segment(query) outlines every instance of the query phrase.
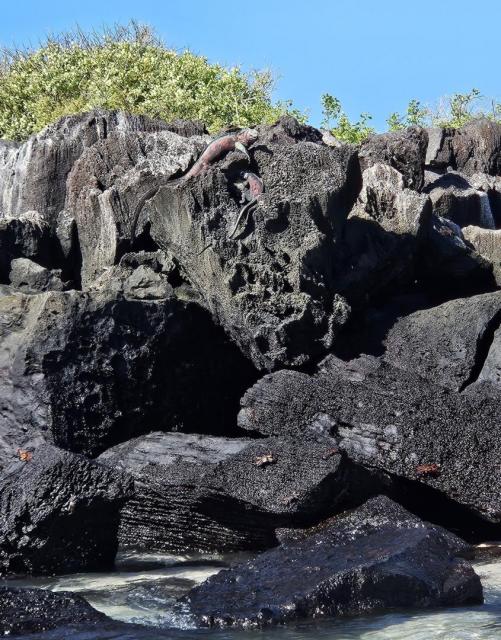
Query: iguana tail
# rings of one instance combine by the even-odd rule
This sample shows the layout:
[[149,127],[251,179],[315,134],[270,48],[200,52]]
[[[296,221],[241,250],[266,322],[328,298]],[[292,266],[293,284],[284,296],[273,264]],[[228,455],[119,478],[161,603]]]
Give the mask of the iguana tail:
[[238,216],[232,231],[229,236],[229,239],[233,238],[239,226],[242,219],[248,214],[250,210],[257,206],[257,200],[253,199],[244,206],[241,210]]

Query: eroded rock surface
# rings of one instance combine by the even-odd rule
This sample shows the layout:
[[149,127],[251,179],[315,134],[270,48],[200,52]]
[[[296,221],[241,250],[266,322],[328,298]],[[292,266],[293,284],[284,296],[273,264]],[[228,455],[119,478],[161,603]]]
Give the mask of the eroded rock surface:
[[395,323],[384,340],[385,350],[384,358],[392,364],[407,371],[416,373],[434,383],[459,392],[479,376],[493,339],[493,334],[501,324],[501,291],[462,299],[453,300],[444,304],[410,314]]
[[254,163],[265,184],[265,190],[239,238],[229,238],[241,207],[232,192],[232,180],[241,160],[235,156],[236,167],[232,170],[231,160],[227,160],[225,171],[214,168],[203,175],[176,186],[164,186],[150,202],[149,213],[152,237],[159,246],[172,252],[189,280],[200,293],[203,303],[234,340],[259,368],[275,368],[280,365],[301,365],[328,349],[338,330],[346,321],[349,309],[344,299],[336,294],[332,284],[332,267],[336,248],[344,223],[358,190],[356,153],[350,146],[333,149],[313,142],[279,138],[263,145],[258,141],[251,151]]
[[119,510],[131,493],[131,482],[120,471],[112,470],[74,454],[60,450],[50,445],[43,445],[34,451],[19,451],[19,460],[7,469],[0,481],[0,509],[2,516],[0,527],[0,574],[47,574],[106,569],[113,566],[118,543]]
[[239,416],[239,426],[268,435],[288,435],[301,438],[320,427],[336,440],[338,448],[356,463],[391,474],[395,477],[430,486],[476,515],[491,522],[501,522],[500,478],[498,462],[501,451],[498,429],[501,413],[498,395],[491,396],[483,393],[460,394],[426,381],[413,371],[405,371],[376,358],[365,356],[347,363],[329,356],[315,375],[283,370],[264,377],[244,395]]
[[482,588],[478,577],[469,563],[457,556],[469,550],[464,542],[443,529],[421,521],[387,498],[379,497],[368,501],[363,507],[325,523],[317,531],[300,539],[287,541],[278,548],[264,553],[253,560],[218,573],[190,591],[183,600],[201,625],[215,627],[263,627],[314,618],[362,614],[394,608],[422,608],[479,603],[483,601]]
[[377,163],[388,164],[402,174],[405,187],[419,191],[424,185],[424,167],[428,142],[428,135],[425,129],[418,127],[411,127],[405,130],[380,134],[373,134],[360,144],[360,162],[363,170]]
[[198,435],[153,433],[114,447],[100,456],[99,461],[113,468],[120,468],[135,478],[135,494],[121,512],[120,543],[127,547],[164,551],[180,551],[188,549],[199,551],[229,551],[267,548],[276,544],[275,528],[284,527],[303,527],[316,522],[347,505],[357,504],[373,491],[373,483],[366,474],[341,458],[332,440],[320,434],[312,434],[301,441],[287,437],[258,440],[217,438]]
[[101,629],[107,620],[106,616],[95,609],[80,596],[69,592],[59,592],[55,593],[44,589],[27,589],[2,586],[0,590],[0,632],[7,637],[48,631],[60,627],[68,627],[84,625],[87,631]]

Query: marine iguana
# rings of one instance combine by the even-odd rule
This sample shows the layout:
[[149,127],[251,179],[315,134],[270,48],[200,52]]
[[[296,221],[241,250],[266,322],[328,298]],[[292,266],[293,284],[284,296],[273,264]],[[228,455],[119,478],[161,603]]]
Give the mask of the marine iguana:
[[183,183],[191,178],[199,175],[205,171],[212,164],[222,156],[231,151],[236,149],[244,153],[249,158],[247,147],[257,140],[258,134],[255,129],[250,128],[222,135],[214,139],[206,148],[198,159],[189,170],[186,174],[176,179],[169,178],[159,183],[149,190],[141,197],[134,210],[131,234],[131,243],[135,239],[138,220],[145,203],[157,193],[161,186],[168,184],[172,186]]
[[247,218],[248,213],[257,206],[257,199],[264,191],[264,184],[262,178],[251,172],[242,172],[241,177],[246,180],[248,191],[243,191],[243,197],[248,201],[241,210],[238,216],[232,231],[229,236],[229,240],[234,236],[239,226],[241,221],[244,217]]

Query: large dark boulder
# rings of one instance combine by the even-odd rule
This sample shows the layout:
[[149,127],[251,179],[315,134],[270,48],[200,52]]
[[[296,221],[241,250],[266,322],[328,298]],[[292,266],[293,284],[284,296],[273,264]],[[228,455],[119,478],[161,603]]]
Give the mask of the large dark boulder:
[[131,492],[131,483],[121,471],[107,468],[83,457],[60,450],[50,445],[42,445],[33,452],[20,451],[20,460],[7,469],[0,481],[0,510],[2,517],[0,524],[0,574],[6,575],[19,573],[46,574],[110,569],[113,565],[118,544],[119,511]]
[[416,373],[433,383],[441,385],[455,391],[459,391],[466,387],[480,375],[495,332],[501,324],[501,292],[494,292],[467,298],[453,300],[440,305],[411,313],[397,321],[389,330],[384,340],[385,351],[384,358],[393,365],[410,372]]
[[104,614],[97,611],[79,595],[67,592],[59,592],[55,593],[44,589],[20,588],[0,586],[0,633],[5,636],[15,636],[48,631],[60,627],[68,628],[70,634],[72,627],[84,628],[94,634],[103,628],[104,623],[111,622]]
[[434,495],[446,497],[450,504],[465,507],[463,525],[468,526],[467,513],[491,522],[501,523],[501,479],[498,469],[501,447],[499,427],[501,417],[500,394],[488,395],[480,390],[470,394],[460,394],[425,380],[413,371],[405,371],[379,359],[365,356],[347,363],[329,356],[314,375],[284,370],[264,377],[244,395],[239,416],[239,426],[268,435],[302,438],[320,427],[337,442],[337,447],[356,463],[389,474],[400,482],[409,481],[415,494],[424,486],[434,488]]
[[79,291],[42,293],[34,296],[21,294],[2,296],[0,303],[0,467],[20,448],[33,447],[32,439],[44,438],[65,449],[95,456],[108,447],[154,429],[189,431],[206,429],[216,433],[233,433],[239,396],[255,378],[254,369],[219,328],[215,327],[208,313],[194,302],[173,296],[157,299],[162,292],[169,293],[164,281],[154,279],[161,274],[152,270],[138,279],[128,275],[123,285],[128,293],[144,299],[128,299],[121,293],[122,277],[130,272],[124,268],[107,288],[85,293]]
[[424,183],[424,168],[426,152],[428,144],[428,135],[425,129],[418,127],[412,127],[399,131],[382,134],[375,134],[370,136],[360,144],[359,154],[362,171],[377,163],[388,164],[402,174],[405,187],[420,191]]
[[330,439],[320,434],[311,434],[300,441],[289,438],[269,438],[261,440],[215,438],[201,435],[153,433],[114,447],[100,456],[99,461],[113,468],[120,468],[134,477],[135,495],[124,507],[121,514],[120,539],[122,546],[149,550],[182,552],[188,549],[198,551],[230,551],[267,548],[276,544],[275,529],[283,527],[304,527],[340,510],[343,506],[359,503],[374,490],[374,483],[362,472],[341,457]]
[[223,627],[236,626],[248,628],[261,627],[316,618],[362,614],[396,608],[422,608],[483,603],[483,595],[480,580],[469,563],[457,555],[468,552],[468,546],[461,540],[443,529],[421,521],[387,498],[379,497],[369,501],[361,508],[328,521],[311,534],[284,542],[279,548],[264,553],[252,560],[222,571],[192,590],[182,599],[201,626]]

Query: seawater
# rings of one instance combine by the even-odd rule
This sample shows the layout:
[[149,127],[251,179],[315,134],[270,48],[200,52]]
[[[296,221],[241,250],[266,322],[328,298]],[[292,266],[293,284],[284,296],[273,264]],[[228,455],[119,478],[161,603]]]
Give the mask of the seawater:
[[278,628],[262,631],[215,631],[195,629],[189,617],[173,605],[177,599],[192,587],[235,560],[244,560],[245,556],[193,556],[120,554],[115,572],[103,574],[78,574],[48,578],[35,578],[7,581],[11,586],[33,586],[59,591],[71,591],[81,594],[96,608],[118,621],[135,623],[142,626],[131,629],[96,632],[76,632],[63,629],[24,637],[31,639],[61,640],[161,640],[169,638],[177,640],[356,640],[501,640],[501,559],[476,563],[475,568],[484,585],[485,603],[481,606],[422,611],[403,611],[357,618],[305,623],[288,628]]

